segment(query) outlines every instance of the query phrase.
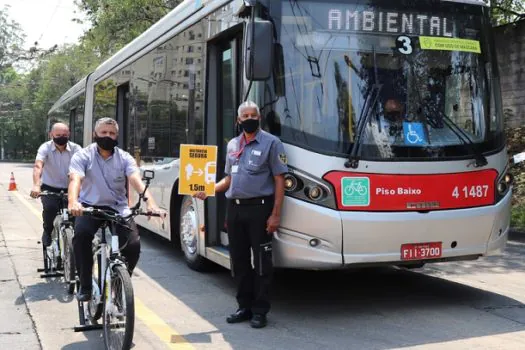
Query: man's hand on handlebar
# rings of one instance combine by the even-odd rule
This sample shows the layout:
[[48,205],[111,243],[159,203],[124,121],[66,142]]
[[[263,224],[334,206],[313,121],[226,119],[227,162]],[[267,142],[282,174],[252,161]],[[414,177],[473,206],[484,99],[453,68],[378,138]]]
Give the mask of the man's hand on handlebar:
[[30,193],[30,195],[31,197],[37,199],[41,192],[41,189],[39,185],[34,185]]
[[82,216],[84,208],[78,201],[76,201],[72,203],[71,202],[69,203],[68,208],[69,212],[74,216]]
[[[152,216],[157,216],[164,218],[167,216],[167,213],[163,210],[157,207],[157,205],[153,204],[148,204],[147,209],[147,213],[156,214]],[[148,220],[152,219],[151,218],[151,216],[148,216]]]

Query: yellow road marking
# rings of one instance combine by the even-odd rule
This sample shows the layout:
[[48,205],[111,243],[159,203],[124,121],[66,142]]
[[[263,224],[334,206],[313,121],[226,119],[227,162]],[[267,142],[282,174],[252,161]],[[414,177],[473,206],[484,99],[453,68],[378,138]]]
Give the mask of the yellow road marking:
[[179,334],[175,332],[157,315],[150,309],[145,306],[139,299],[135,297],[135,310],[141,321],[146,324],[149,329],[159,337],[162,341],[168,345],[170,349],[185,349],[189,350],[194,348],[186,339]]
[[[173,329],[163,320],[143,303],[139,298],[135,297],[135,309],[137,317],[161,340],[167,345],[169,349],[186,350],[194,349],[190,342]],[[22,204],[27,207],[42,222],[41,213],[18,192],[13,190],[11,194],[18,198]]]

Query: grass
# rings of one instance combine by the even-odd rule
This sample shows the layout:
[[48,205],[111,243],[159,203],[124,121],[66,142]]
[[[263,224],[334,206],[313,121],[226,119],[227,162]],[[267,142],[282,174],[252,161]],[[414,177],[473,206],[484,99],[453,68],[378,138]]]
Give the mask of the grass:
[[515,205],[512,207],[511,214],[511,227],[514,229],[518,230],[525,231],[525,204],[521,204],[519,205]]

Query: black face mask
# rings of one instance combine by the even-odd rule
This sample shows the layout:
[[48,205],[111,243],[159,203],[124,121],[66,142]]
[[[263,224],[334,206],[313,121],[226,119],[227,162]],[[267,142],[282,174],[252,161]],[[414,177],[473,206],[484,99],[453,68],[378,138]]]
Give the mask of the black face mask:
[[257,119],[246,119],[240,124],[242,129],[243,130],[248,133],[252,133],[256,131],[259,127],[259,120]]
[[60,136],[62,137],[57,137],[53,138],[53,142],[58,145],[61,146],[66,145],[68,141],[68,137],[64,136]]
[[111,137],[107,136],[103,137],[95,136],[94,139],[98,146],[102,149],[108,151],[113,151],[114,147],[116,147],[118,143],[118,141],[117,140],[113,140]]

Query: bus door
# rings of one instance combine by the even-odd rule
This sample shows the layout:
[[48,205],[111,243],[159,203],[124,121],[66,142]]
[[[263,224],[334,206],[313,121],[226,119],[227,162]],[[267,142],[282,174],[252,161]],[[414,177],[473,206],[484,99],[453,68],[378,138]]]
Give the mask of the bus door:
[[[241,34],[221,41],[210,47],[209,63],[211,83],[208,88],[209,103],[207,133],[207,144],[218,144],[217,183],[225,176],[224,169],[228,142],[237,135],[236,126],[237,108],[241,100],[241,74],[242,70],[241,59],[241,51],[242,45]],[[206,224],[208,236],[207,245],[223,249],[228,247],[227,234],[227,229],[225,221],[226,215],[226,201],[224,193],[218,193],[216,197],[207,201],[207,220]]]

